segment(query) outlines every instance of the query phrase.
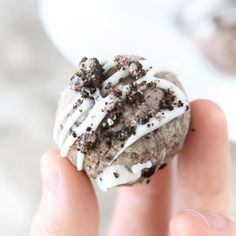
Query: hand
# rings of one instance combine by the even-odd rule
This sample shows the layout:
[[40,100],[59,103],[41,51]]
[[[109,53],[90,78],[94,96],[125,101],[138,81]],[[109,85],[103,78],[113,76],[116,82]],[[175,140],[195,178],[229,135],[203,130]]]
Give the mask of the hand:
[[[230,156],[225,117],[219,107],[213,103],[205,100],[199,100],[192,103],[192,122],[185,146],[177,160],[177,164],[174,162],[164,169],[153,176],[149,185],[120,188],[112,221],[108,230],[108,236],[164,236],[168,234],[168,228],[171,236],[231,236],[236,235],[236,224],[231,218],[227,217],[230,213]],[[78,172],[68,160],[60,158],[56,151],[51,151],[43,156],[41,163],[41,169],[43,185],[42,199],[37,213],[34,219],[31,230],[31,236],[96,236],[98,229],[98,207],[95,194],[89,179],[84,172]],[[174,175],[174,184],[172,180]]]

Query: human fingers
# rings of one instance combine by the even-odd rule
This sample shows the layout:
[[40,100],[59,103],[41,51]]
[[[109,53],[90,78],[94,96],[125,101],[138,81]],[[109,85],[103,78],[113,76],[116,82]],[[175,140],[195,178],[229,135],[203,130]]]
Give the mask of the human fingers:
[[228,215],[230,208],[230,198],[231,194],[230,179],[230,155],[226,121],[223,112],[215,103],[205,100],[197,100],[192,103],[192,122],[188,136],[186,140],[185,145],[178,159],[178,165],[175,188],[175,200],[176,211],[182,210],[188,208],[213,211]]
[[192,210],[187,210],[189,211],[184,211],[178,214],[171,220],[170,225],[170,236],[190,236],[188,235],[195,236],[236,236],[236,222],[231,218],[227,218],[219,214],[211,212],[207,212]]
[[91,184],[88,178],[84,172],[78,172],[70,162],[68,159],[62,159],[56,151],[50,151],[43,156],[41,162],[41,171],[43,186],[42,197],[40,205],[32,224],[30,236],[94,236],[97,234],[98,226],[98,209],[95,194]]
[[120,236],[118,235],[127,236],[133,235],[138,236],[147,236],[166,235],[168,229],[169,219],[171,204],[170,198],[171,194],[171,170],[172,168],[170,164],[164,169],[156,173],[152,176],[151,181],[148,185],[144,185],[129,187],[120,187],[119,192],[112,221],[108,233],[109,236]]

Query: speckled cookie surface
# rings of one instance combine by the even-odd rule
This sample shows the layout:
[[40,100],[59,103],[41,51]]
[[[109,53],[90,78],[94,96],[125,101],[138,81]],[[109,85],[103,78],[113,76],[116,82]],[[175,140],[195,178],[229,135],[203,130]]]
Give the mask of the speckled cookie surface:
[[84,169],[89,176],[96,179],[100,188],[104,190],[120,185],[130,185],[140,182],[146,183],[156,170],[164,168],[171,159],[182,147],[189,128],[190,118],[190,109],[188,100],[181,85],[174,74],[168,71],[153,67],[150,62],[140,57],[128,56],[118,56],[102,64],[95,58],[90,59],[86,58],[82,59],[76,72],[71,78],[69,87],[64,90],[59,101],[54,132],[54,138],[60,149],[62,156],[67,156],[80,170]]

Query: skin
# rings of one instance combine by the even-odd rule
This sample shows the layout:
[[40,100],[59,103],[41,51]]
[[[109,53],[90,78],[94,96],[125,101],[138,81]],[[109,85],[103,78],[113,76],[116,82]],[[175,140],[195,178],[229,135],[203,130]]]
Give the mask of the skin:
[[[230,186],[230,160],[229,145],[227,135],[227,127],[223,111],[215,104],[206,100],[192,101],[192,124],[184,147],[176,161],[163,170],[153,176],[149,185],[133,187],[120,187],[112,220],[108,228],[107,236],[128,236],[132,235],[139,236],[163,236],[167,235],[174,236],[231,236],[236,235],[236,223],[230,216],[230,199],[231,193]],[[96,236],[98,231],[98,206],[95,193],[89,180],[85,173],[76,171],[75,167],[66,159],[60,158],[57,151],[50,151],[43,156],[41,163],[41,170],[43,186],[42,200],[33,221],[30,236]]]

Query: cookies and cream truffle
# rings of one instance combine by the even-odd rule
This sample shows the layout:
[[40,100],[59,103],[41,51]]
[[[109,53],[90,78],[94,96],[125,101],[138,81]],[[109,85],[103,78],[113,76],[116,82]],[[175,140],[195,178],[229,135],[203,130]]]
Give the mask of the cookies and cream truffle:
[[96,178],[98,186],[104,191],[115,186],[126,185],[132,185],[136,183],[148,183],[150,177],[158,170],[163,169],[173,157],[182,147],[189,128],[190,118],[190,110],[188,98],[185,94],[181,85],[174,74],[164,68],[155,67],[151,62],[140,57],[132,56],[117,56],[112,59],[101,63],[97,58],[82,58],[77,70],[71,79],[69,85],[62,93],[59,101],[54,130],[54,139],[59,148],[62,157],[68,157],[79,170],[84,170],[92,178]]

